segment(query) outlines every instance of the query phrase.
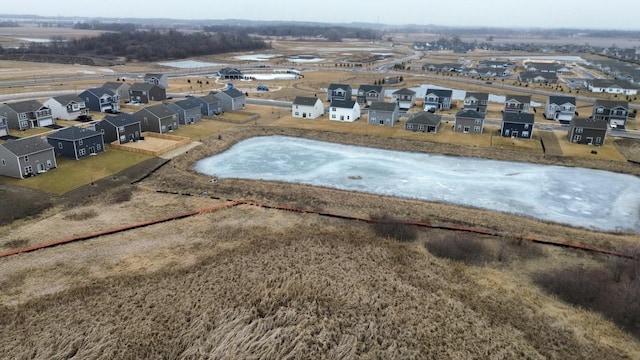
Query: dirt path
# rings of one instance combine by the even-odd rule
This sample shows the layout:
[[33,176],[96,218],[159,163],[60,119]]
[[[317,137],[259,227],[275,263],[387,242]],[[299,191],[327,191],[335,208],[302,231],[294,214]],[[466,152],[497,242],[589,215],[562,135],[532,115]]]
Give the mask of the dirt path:
[[538,135],[539,135],[544,146],[545,155],[559,156],[563,156],[563,152],[560,145],[558,139],[552,131],[538,131]]

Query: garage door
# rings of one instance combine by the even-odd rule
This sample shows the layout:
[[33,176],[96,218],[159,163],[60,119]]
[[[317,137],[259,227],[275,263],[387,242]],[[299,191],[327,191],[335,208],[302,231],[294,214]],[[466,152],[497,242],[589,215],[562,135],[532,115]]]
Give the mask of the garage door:
[[53,125],[53,119],[44,119],[39,121],[40,127],[44,127],[46,126]]

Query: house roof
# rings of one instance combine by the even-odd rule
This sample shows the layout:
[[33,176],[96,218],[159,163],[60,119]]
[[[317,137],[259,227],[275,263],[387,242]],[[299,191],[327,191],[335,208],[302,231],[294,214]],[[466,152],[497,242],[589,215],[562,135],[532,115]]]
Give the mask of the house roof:
[[17,156],[22,156],[40,152],[54,148],[49,143],[41,138],[37,136],[33,137],[23,138],[16,140],[10,140],[0,145],[5,147],[10,152]]
[[379,85],[363,85],[365,84],[361,85],[360,84],[359,91],[362,91],[366,93],[374,91],[373,92],[381,93],[383,89],[383,87]]
[[62,95],[51,98],[60,104],[65,106],[69,104],[74,102],[77,103],[81,103],[85,102],[82,99],[75,95]]
[[586,118],[573,118],[570,123],[570,127],[577,127],[593,129],[597,129],[607,131],[608,122],[605,120],[598,120]]
[[240,70],[236,68],[226,67],[221,69],[217,72],[221,75],[228,74],[232,74],[237,75],[242,74],[241,70]]
[[526,104],[530,104],[531,100],[531,96],[527,95],[506,95],[506,99],[505,101],[507,102],[511,100],[514,100],[520,103]]
[[135,83],[133,84],[132,84],[129,90],[132,91],[149,91],[153,88],[157,86],[159,87],[160,86],[149,83]]
[[214,103],[219,103],[220,101],[220,99],[215,96],[216,95],[212,93],[208,93],[210,94],[197,98],[209,104]]
[[533,67],[539,70],[544,70],[542,69],[549,70],[557,70],[563,67],[561,66],[563,65],[554,62],[550,63],[546,62],[527,62],[525,66],[528,69],[532,67]]
[[234,87],[221,91],[224,93],[233,98],[237,98],[245,96],[245,94],[238,90]]
[[351,100],[332,100],[331,105],[331,107],[342,108],[346,108],[353,109],[356,103],[355,101]]
[[505,112],[503,115],[503,122],[514,123],[529,124],[533,124],[534,122],[534,114],[528,113],[521,113]]
[[135,113],[138,113],[142,111],[145,111],[156,117],[161,119],[164,118],[177,115],[175,111],[166,105],[161,103],[155,105],[149,106],[142,109]]
[[488,97],[489,97],[488,93],[480,92],[467,92],[465,96],[465,99],[471,97],[472,97],[478,100],[483,100],[488,101]]
[[613,79],[592,79],[590,82],[593,87],[603,88],[616,87],[622,88],[625,89],[636,89],[632,85],[627,82],[623,80]]
[[111,124],[115,127],[119,127],[126,126],[133,124],[139,123],[139,120],[138,120],[130,114],[125,113],[121,113],[113,116],[108,116],[104,117],[101,121],[105,121]]
[[295,105],[310,106],[314,106],[318,100],[318,98],[314,97],[295,96],[293,103]]
[[484,119],[485,115],[484,114],[473,109],[463,109],[459,111],[458,111],[455,116],[458,117],[470,118],[477,119]]
[[548,103],[551,104],[561,105],[564,104],[569,103],[573,105],[576,105],[576,101],[575,97],[571,96],[555,96],[553,95],[548,97]]
[[159,79],[166,75],[165,74],[157,73],[148,73],[144,75],[144,79],[154,78],[158,78]]
[[548,80],[553,80],[557,79],[557,75],[554,73],[546,73],[534,71],[524,71],[526,72],[521,72],[519,75],[520,78],[525,79],[533,79],[539,77],[541,77]]
[[40,109],[45,106],[43,104],[36,100],[25,100],[27,101],[23,101],[11,103],[4,104],[8,106],[12,109],[17,113],[23,113],[36,111]]
[[47,136],[47,138],[59,140],[65,140],[72,141],[79,140],[96,136],[102,133],[86,128],[82,128],[75,126],[71,126],[55,132]]
[[619,108],[617,107],[622,107],[626,109],[629,109],[629,105],[627,101],[608,100],[598,99],[594,102],[594,107],[603,107],[608,109]]
[[188,110],[196,108],[200,108],[200,106],[196,100],[192,99],[185,99],[183,100],[177,101],[173,104],[181,108],[181,109]]
[[346,84],[341,84],[333,83],[329,85],[328,90],[333,90],[341,88],[346,89],[350,89],[351,87],[350,85]]
[[452,90],[446,89],[434,89],[428,88],[425,94],[425,97],[430,94],[433,94],[440,98],[445,98],[449,97],[449,99],[452,95]]
[[436,126],[440,124],[441,120],[441,116],[428,112],[419,112],[412,116],[406,123],[416,124],[431,125]]
[[116,82],[107,82],[101,87],[106,88],[112,90],[116,90],[120,88],[123,85],[127,85],[126,83]]
[[96,88],[91,88],[86,90],[82,93],[79,95],[81,95],[86,92],[87,92],[99,98],[103,97],[104,95],[113,96],[115,95],[115,92],[110,89],[103,87],[100,87]]
[[389,102],[376,101],[372,102],[368,110],[387,111],[395,111],[398,106],[399,105],[395,102]]
[[394,92],[393,91],[393,95],[415,95],[416,93],[416,92],[407,88],[403,88],[398,90]]

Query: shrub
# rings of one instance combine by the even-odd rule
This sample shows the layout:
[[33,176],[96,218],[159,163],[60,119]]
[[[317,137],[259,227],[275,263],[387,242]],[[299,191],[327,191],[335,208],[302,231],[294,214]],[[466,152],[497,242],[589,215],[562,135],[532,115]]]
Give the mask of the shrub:
[[454,233],[449,235],[428,240],[424,245],[430,253],[438,257],[459,261],[469,264],[479,264],[491,260],[493,257],[492,251],[481,241],[469,234]]
[[111,204],[117,204],[127,202],[131,200],[132,196],[132,189],[129,187],[124,187],[118,189],[112,193],[110,200]]
[[98,216],[98,212],[97,211],[93,209],[83,211],[75,212],[65,215],[64,218],[65,220],[80,221],[81,221],[97,217]]
[[28,239],[23,239],[20,238],[16,239],[10,240],[3,244],[5,248],[13,249],[17,249],[26,247],[29,243]]
[[377,222],[371,223],[374,231],[378,236],[394,239],[403,242],[408,242],[415,241],[417,237],[417,230],[414,226],[405,224],[405,223],[388,215],[383,215],[381,216],[376,216],[370,217]]

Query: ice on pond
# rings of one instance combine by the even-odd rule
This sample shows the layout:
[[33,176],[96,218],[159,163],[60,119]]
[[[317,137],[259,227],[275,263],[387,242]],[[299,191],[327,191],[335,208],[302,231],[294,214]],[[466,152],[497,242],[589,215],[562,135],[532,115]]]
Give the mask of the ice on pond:
[[224,152],[197,162],[194,167],[197,172],[222,178],[236,178],[290,182],[430,201],[439,201],[534,217],[543,220],[606,231],[619,231],[640,232],[640,179],[634,176],[597,170],[418,153],[385,150],[339,144],[282,136],[266,136],[244,140]]

